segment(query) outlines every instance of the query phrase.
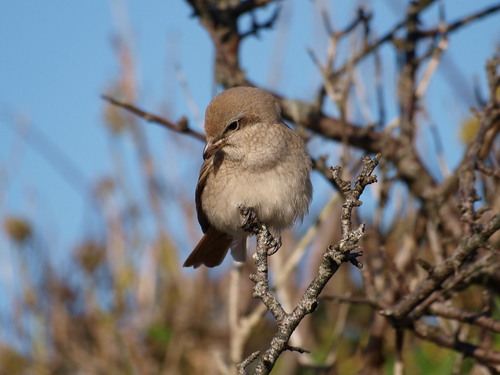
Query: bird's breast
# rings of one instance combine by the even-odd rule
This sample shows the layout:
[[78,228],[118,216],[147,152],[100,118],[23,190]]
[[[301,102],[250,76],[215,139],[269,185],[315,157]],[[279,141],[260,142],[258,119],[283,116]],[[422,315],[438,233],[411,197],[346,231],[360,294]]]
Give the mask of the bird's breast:
[[239,163],[232,163],[226,160],[219,164],[217,169],[209,174],[201,197],[203,210],[211,224],[221,231],[232,234],[241,234],[241,219],[238,207],[242,206],[251,208],[255,210],[260,221],[269,227],[279,231],[292,225],[297,218],[301,218],[307,211],[311,195],[311,185],[309,179],[309,165],[297,165],[296,160],[285,157],[267,167],[263,165],[256,167]]

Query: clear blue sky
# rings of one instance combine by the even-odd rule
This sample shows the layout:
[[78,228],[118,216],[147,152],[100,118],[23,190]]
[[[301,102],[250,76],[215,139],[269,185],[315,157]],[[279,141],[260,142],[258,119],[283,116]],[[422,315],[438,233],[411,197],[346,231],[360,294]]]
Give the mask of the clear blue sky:
[[[132,50],[136,59],[136,71],[141,107],[156,112],[167,103],[172,121],[186,114],[195,125],[195,119],[176,77],[174,66],[178,63],[186,76],[195,105],[202,114],[212,95],[212,48],[207,36],[183,0],[117,1],[90,0],[79,1],[2,1],[0,10],[0,217],[15,214],[34,219],[37,231],[45,236],[44,240],[54,246],[53,253],[61,257],[63,263],[69,249],[89,230],[88,207],[78,189],[88,190],[102,177],[110,173],[111,165],[107,135],[102,122],[103,101],[98,97],[118,74],[118,66],[111,44],[112,38],[125,22],[132,36]],[[327,40],[312,2],[300,0],[284,2],[283,15],[274,31],[262,30],[260,39],[251,38],[245,41],[242,52],[242,63],[250,79],[266,88],[273,89],[294,98],[309,99],[318,86],[320,77],[306,52],[306,47],[312,47],[323,60]],[[457,125],[473,103],[470,86],[473,76],[478,76],[484,84],[484,61],[492,55],[499,40],[498,14],[452,35],[446,58],[457,63],[440,70],[434,77],[431,84],[432,96],[425,99],[433,120],[441,126],[439,131],[444,140],[447,161],[453,166],[460,154]],[[50,143],[44,147],[53,151],[52,143],[81,175],[81,187],[71,186],[51,162],[30,143],[23,140],[20,129],[33,129]],[[11,263],[12,247],[1,232],[0,237],[0,308],[10,287],[15,284],[15,275]],[[202,147],[201,143],[192,142],[191,161],[169,160],[182,176],[193,176],[182,185],[188,191],[194,191]],[[403,1],[375,1],[377,8],[374,28],[379,36],[392,26]],[[481,9],[497,2],[489,1],[445,0],[448,21],[475,9]],[[332,11],[334,25],[341,28],[353,14],[352,1],[324,1]],[[144,125],[156,155],[162,155],[167,132],[151,125]],[[275,64],[284,66],[279,74],[269,72]],[[284,40],[293,40],[280,48],[279,37],[288,34]],[[429,144],[428,130],[424,128],[422,142]],[[393,85],[394,76],[387,76],[387,86]],[[435,158],[428,156],[427,163],[435,163]],[[434,6],[429,13],[438,14]]]

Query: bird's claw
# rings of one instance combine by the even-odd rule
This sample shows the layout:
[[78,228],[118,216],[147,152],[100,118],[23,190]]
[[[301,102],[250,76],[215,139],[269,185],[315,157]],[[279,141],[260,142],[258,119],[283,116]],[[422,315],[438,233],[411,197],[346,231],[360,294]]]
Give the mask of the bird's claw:
[[241,227],[244,231],[254,233],[258,227],[258,221],[257,216],[254,209],[249,207],[239,206],[238,208],[243,219],[242,222]]
[[268,242],[269,246],[269,251],[268,249],[267,255],[270,256],[274,255],[280,248],[282,244],[281,238],[279,235],[276,239],[275,237],[271,235]]

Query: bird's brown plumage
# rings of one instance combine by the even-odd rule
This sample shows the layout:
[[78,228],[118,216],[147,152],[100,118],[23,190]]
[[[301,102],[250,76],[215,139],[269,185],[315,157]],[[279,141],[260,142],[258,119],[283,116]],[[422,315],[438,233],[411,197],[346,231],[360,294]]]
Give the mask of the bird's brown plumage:
[[241,231],[238,207],[242,205],[255,209],[259,220],[278,232],[282,229],[292,225],[297,218],[301,218],[307,211],[311,197],[312,187],[309,178],[311,163],[302,140],[282,121],[279,106],[274,98],[268,93],[259,89],[247,87],[238,87],[227,90],[215,97],[207,108],[205,118],[205,127],[207,142],[195,196],[198,220],[203,231],[204,235],[184,264],[185,267],[203,265],[211,267],[221,264],[230,246],[234,260],[245,261],[247,233]]

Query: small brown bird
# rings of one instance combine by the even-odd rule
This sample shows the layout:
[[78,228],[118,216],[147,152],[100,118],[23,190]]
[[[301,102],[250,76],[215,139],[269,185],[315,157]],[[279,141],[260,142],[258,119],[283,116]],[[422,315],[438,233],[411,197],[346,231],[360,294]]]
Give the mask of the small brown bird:
[[264,224],[277,236],[282,229],[292,226],[297,219],[301,219],[307,213],[312,194],[312,187],[309,176],[311,168],[311,162],[302,139],[283,122],[279,105],[272,95],[260,89],[248,87],[238,87],[229,89],[215,97],[207,108],[205,118],[205,129],[207,140],[203,155],[204,161],[202,165],[196,191],[196,205],[198,220],[204,233],[203,237],[184,263],[184,267],[197,267],[203,264],[208,267],[214,267],[222,262],[229,248],[235,261],[246,261],[246,241],[248,234],[241,229],[240,206],[252,208],[255,212],[259,221]]

